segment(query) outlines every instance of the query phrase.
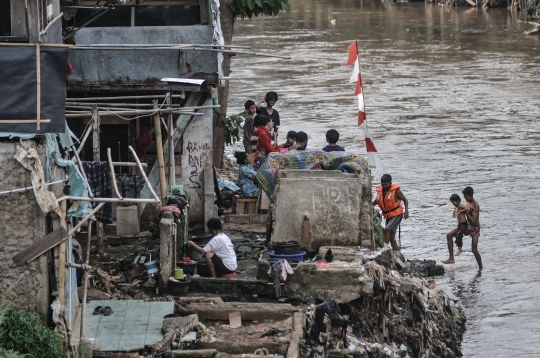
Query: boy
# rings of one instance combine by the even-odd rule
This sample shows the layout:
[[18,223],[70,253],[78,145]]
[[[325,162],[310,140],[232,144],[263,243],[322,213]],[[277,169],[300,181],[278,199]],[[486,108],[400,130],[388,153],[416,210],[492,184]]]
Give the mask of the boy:
[[[373,206],[378,205],[382,212],[385,219],[385,226],[384,231],[385,241],[385,245],[391,244],[394,251],[399,251],[400,249],[395,239],[395,234],[400,223],[403,218],[407,219],[409,217],[408,208],[408,201],[400,190],[400,186],[396,184],[392,184],[392,177],[388,174],[384,174],[381,178],[381,185],[377,186],[376,190],[377,194],[375,199],[372,203]],[[401,205],[402,200],[404,203],[405,211]]]
[[266,155],[267,153],[265,148],[261,147],[262,148],[257,149],[255,153],[255,158],[256,160],[255,165],[255,169],[258,170],[266,158]]
[[247,114],[245,118],[243,130],[243,141],[245,152],[249,154],[253,152],[252,146],[253,144],[252,142],[254,138],[252,138],[255,132],[254,117],[256,113],[257,107],[254,101],[249,100],[245,102],[244,108]]
[[333,129],[330,130],[326,132],[326,140],[329,144],[322,149],[322,150],[326,152],[339,151],[345,151],[345,149],[337,144],[337,142],[339,138],[339,134],[337,130]]
[[286,142],[279,145],[279,148],[289,148],[293,146],[295,144],[296,140],[297,132],[295,131],[290,131],[287,133]]
[[302,150],[306,150],[306,149],[308,142],[308,136],[306,132],[300,131],[301,132],[297,132],[296,138],[296,142],[291,148],[291,149]]
[[455,256],[459,256],[462,252],[462,240],[463,236],[467,229],[468,224],[466,216],[461,210],[465,209],[467,207],[460,203],[461,200],[458,194],[451,194],[450,200],[454,206],[453,215],[454,218],[457,218],[458,223],[457,227],[450,231],[447,235],[447,242],[449,253],[449,259],[442,262],[445,264],[451,264],[455,263],[453,251],[453,245],[452,238],[456,237],[456,246],[458,247],[458,251]]
[[[257,108],[257,114],[268,115],[273,123],[272,138],[275,143],[277,140],[278,131],[280,124],[280,117],[278,111],[273,108],[278,100],[278,96],[276,92],[271,91],[266,94],[264,99],[262,99],[256,104]],[[262,102],[266,102],[266,107],[261,107]]]
[[270,132],[273,127],[273,122],[271,121],[269,116],[265,115],[257,115],[255,118],[255,122],[258,126],[256,130],[255,134],[258,138],[257,149],[262,148],[266,149],[267,154],[273,152],[279,152],[279,150],[271,144]]
[[462,192],[467,202],[466,207],[457,213],[465,213],[468,222],[468,226],[466,231],[463,235],[471,236],[472,240],[472,251],[476,259],[479,266],[479,271],[483,268],[480,254],[478,250],[478,243],[480,232],[480,227],[479,216],[480,206],[478,202],[473,198],[473,188],[468,186]]

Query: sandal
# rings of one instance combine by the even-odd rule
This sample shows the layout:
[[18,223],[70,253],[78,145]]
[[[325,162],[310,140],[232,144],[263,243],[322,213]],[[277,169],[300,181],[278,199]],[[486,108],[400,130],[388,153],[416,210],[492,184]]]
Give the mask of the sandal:
[[104,307],[102,312],[104,316],[109,316],[113,314],[114,312],[111,307],[107,306]]
[[98,306],[94,309],[93,314],[94,315],[99,315],[103,313],[103,311],[104,311],[102,306]]

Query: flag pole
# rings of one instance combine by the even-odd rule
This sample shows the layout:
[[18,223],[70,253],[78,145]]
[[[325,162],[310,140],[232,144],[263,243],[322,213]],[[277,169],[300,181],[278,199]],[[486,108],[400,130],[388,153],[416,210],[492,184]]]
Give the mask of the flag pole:
[[[360,79],[361,77],[360,62],[359,49],[358,44],[358,40],[354,40],[357,52],[357,59],[359,67]],[[363,82],[361,88],[362,92],[362,96],[364,99],[364,114],[365,112],[365,99],[363,87]],[[367,127],[367,120],[365,120],[363,124]],[[366,149],[367,151],[367,146]]]

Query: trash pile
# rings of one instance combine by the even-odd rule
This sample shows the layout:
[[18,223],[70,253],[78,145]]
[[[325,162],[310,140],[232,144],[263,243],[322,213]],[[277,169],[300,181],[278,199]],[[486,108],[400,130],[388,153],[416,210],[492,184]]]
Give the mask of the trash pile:
[[462,307],[457,303],[458,299],[453,294],[438,287],[433,280],[427,280],[416,275],[423,275],[427,271],[414,268],[426,264],[421,261],[408,263],[399,252],[384,250],[377,254],[375,258],[368,256],[364,266],[365,272],[374,282],[372,295],[364,295],[353,301],[338,305],[331,299],[327,299],[322,305],[308,307],[305,314],[308,325],[305,340],[300,349],[302,357],[352,356],[359,357],[399,357],[403,358],[452,357],[461,357],[460,345],[465,329],[465,315]]

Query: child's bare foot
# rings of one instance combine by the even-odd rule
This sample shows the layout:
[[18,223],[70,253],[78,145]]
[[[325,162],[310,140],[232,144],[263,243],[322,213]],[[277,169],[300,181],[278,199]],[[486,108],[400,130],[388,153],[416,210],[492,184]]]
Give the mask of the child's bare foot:
[[456,254],[455,255],[455,256],[459,256],[462,252],[462,251],[461,247],[458,247],[458,250]]
[[455,262],[456,261],[452,258],[447,259],[449,260],[442,261],[443,264],[454,264]]

